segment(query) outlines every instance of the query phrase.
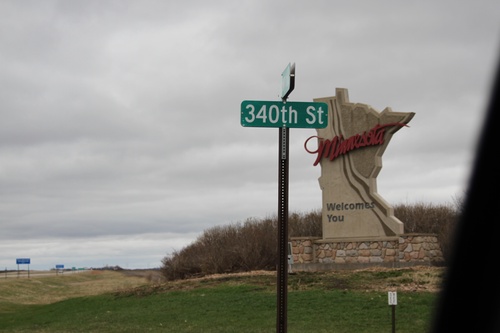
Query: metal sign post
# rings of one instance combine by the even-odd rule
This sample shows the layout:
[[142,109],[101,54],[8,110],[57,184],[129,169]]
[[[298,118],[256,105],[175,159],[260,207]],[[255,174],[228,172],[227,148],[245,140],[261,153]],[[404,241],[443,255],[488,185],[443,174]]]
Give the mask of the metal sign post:
[[388,302],[389,304],[392,308],[392,333],[394,333],[396,332],[395,328],[396,324],[395,319],[395,311],[397,303],[397,292],[393,292],[389,291],[388,294]]
[[277,332],[283,333],[287,333],[287,297],[288,275],[288,190],[289,178],[288,174],[289,164],[288,154],[289,146],[289,128],[282,126],[279,130],[279,167],[278,220],[278,257],[277,280]]
[[295,84],[295,64],[289,64],[282,73],[282,90],[280,95],[281,101],[242,101],[241,106],[241,125],[245,127],[279,127],[278,168],[278,224],[277,247],[278,256],[277,263],[277,316],[276,325],[278,333],[287,333],[287,295],[289,262],[288,255],[288,196],[289,178],[288,174],[289,164],[289,128],[325,128],[328,123],[328,105],[325,103],[287,102],[287,98],[294,88]]
[[[289,160],[288,156],[289,146],[289,128],[285,125],[279,128],[279,150],[278,154],[279,158],[278,207],[278,256],[277,279],[277,324],[276,331],[280,333],[287,333],[287,302],[288,272],[288,197],[289,177],[288,173],[289,167]],[[290,63],[282,74],[282,92],[281,97],[283,102],[286,102],[287,98],[294,88],[295,74],[295,64],[291,65]]]

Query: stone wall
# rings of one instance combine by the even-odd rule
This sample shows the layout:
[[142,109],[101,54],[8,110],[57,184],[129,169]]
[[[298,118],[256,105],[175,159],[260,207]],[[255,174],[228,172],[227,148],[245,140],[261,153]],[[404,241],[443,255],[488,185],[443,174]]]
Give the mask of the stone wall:
[[291,238],[293,261],[293,270],[317,270],[321,267],[354,268],[372,266],[399,267],[423,265],[439,266],[444,264],[443,254],[436,235],[430,234],[404,234],[399,236],[376,239],[352,239],[326,240],[321,238],[303,237]]

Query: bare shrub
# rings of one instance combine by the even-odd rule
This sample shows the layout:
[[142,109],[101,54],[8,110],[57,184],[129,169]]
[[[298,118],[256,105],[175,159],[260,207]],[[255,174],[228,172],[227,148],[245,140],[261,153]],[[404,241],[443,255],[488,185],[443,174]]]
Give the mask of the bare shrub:
[[320,209],[316,209],[307,213],[297,213],[297,212],[290,214],[288,218],[289,226],[288,231],[289,237],[322,237],[322,213]]
[[175,251],[171,256],[163,258],[161,270],[164,276],[169,280],[173,280],[205,275],[256,270],[274,270],[277,250],[276,239],[276,222],[270,218],[261,220],[249,219],[242,224],[238,223],[224,226],[217,226],[207,230],[192,244],[180,251]]
[[179,251],[175,251],[169,256],[165,257],[162,261],[163,266],[161,266],[160,270],[167,280],[174,280],[187,278],[201,275],[201,257],[203,254],[203,247],[197,242],[195,242]]
[[419,202],[414,204],[399,204],[394,207],[394,215],[404,223],[405,233],[429,233],[436,234],[445,258],[447,258],[451,249],[452,235],[460,213],[457,208],[450,204],[443,204],[435,205],[435,204]]
[[453,203],[457,214],[461,216],[465,208],[467,195],[465,191],[462,195],[460,195],[453,197]]
[[239,225],[239,230],[237,242],[237,246],[232,250],[236,253],[235,257],[239,262],[238,271],[265,270],[270,270],[275,268],[277,255],[276,228],[276,221],[271,218],[266,218],[260,221],[253,219],[247,220],[243,225]]
[[[250,218],[245,221],[223,226],[216,226],[205,231],[191,244],[180,251],[176,251],[162,260],[161,272],[167,280],[173,280],[214,274],[260,270],[275,270],[277,262],[277,231],[278,219],[277,215],[260,219]],[[405,224],[405,233],[429,233],[436,234],[446,260],[450,251],[453,231],[462,209],[464,200],[457,198],[454,205],[435,205],[427,203],[401,204],[394,206],[394,215]],[[288,237],[322,237],[322,213],[319,209],[304,213],[293,212],[288,215]]]

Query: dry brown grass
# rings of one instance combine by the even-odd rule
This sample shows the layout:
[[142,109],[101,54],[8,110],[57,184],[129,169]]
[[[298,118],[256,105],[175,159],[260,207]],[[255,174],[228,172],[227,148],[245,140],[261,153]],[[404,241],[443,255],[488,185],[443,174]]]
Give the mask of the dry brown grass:
[[[380,291],[393,291],[430,292],[441,292],[444,276],[446,272],[446,267],[418,266],[413,267],[396,269],[384,268],[370,268],[362,270],[357,270],[350,273],[367,274],[374,272],[378,274],[380,278],[376,279],[370,279],[369,285],[363,285],[367,290]],[[343,274],[350,274],[347,272],[343,272]]]
[[[105,293],[131,294],[140,294],[165,291],[192,289],[203,287],[215,286],[221,283],[234,283],[255,284],[267,288],[272,292],[276,289],[276,272],[263,270],[239,273],[219,274],[208,275],[203,277],[172,281],[166,281],[159,271],[147,270],[100,271],[96,270],[74,274],[43,276],[34,275],[30,278],[14,278],[0,279],[0,313],[10,311],[13,305],[20,304],[48,304],[71,298],[97,295]],[[372,268],[349,271],[345,270],[325,272],[298,272],[289,276],[289,290],[307,290],[312,288],[331,289],[345,289],[375,291],[440,292],[445,268],[422,266],[402,269]]]
[[[349,281],[350,287],[358,290],[381,291],[415,291],[438,292],[441,290],[445,268],[443,267],[421,266],[397,269],[377,267],[362,269],[305,273],[313,277],[315,286],[322,281],[330,281],[333,279],[337,281]],[[173,285],[192,284],[198,282],[210,280],[217,280],[226,281],[232,278],[240,278],[256,276],[276,278],[276,271],[268,271],[260,270],[256,271],[238,273],[218,274],[208,275],[203,277],[167,282],[168,285]],[[293,288],[296,283],[300,283],[304,273],[298,272],[288,276],[289,287]],[[303,290],[307,290],[310,286],[302,282]],[[361,278],[353,279],[353,275],[357,275]]]
[[12,278],[0,279],[0,306],[7,303],[24,304],[47,304],[70,298],[95,295],[128,289],[147,284],[151,282],[151,276],[156,272],[144,271],[138,273],[131,271],[110,271],[92,270],[73,274],[67,273],[56,275],[43,275],[31,274],[31,278]]

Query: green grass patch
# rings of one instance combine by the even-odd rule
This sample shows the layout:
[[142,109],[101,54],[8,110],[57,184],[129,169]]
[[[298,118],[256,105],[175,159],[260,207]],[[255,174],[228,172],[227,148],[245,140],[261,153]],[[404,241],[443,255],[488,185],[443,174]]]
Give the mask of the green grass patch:
[[[0,332],[183,332],[230,333],[276,332],[276,307],[275,276],[264,276],[256,275],[245,277],[228,277],[160,284],[146,284],[137,288],[123,289],[94,296],[76,297],[43,305],[12,304],[0,311]],[[392,309],[388,304],[386,291],[367,291],[355,286],[377,281],[381,278],[376,274],[368,275],[363,278],[355,273],[340,276],[323,273],[302,273],[289,276],[289,285],[287,314],[288,332],[307,332],[366,333],[390,332],[392,327]],[[396,308],[396,332],[401,333],[412,333],[427,332],[438,293],[424,292],[398,292],[398,304]]]

